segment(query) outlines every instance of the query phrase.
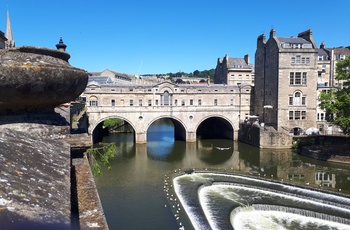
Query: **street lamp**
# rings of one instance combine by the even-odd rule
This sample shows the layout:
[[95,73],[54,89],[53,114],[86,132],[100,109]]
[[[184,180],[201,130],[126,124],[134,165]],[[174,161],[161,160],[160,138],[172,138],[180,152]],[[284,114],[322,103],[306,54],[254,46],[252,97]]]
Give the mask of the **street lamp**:
[[241,119],[240,120],[241,116],[241,100],[242,88],[249,86],[250,88],[250,85],[248,84],[237,83],[237,85],[239,89],[239,113],[238,115],[239,119],[239,123]]
[[240,123],[241,108],[241,86],[242,88],[241,83],[237,83],[237,85],[239,89],[239,115],[238,113],[239,123]]

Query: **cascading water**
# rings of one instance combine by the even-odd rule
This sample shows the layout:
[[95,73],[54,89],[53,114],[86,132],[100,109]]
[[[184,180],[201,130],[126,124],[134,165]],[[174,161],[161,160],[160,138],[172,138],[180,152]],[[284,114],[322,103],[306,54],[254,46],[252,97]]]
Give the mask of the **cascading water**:
[[284,183],[246,176],[231,174],[208,172],[191,172],[186,174],[179,175],[173,178],[174,190],[192,224],[195,229],[350,229],[350,197],[328,192],[289,185]]

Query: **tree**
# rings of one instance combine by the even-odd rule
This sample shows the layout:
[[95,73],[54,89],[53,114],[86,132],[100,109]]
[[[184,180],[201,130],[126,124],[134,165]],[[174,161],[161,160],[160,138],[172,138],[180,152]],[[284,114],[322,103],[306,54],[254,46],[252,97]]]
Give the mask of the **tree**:
[[322,92],[320,96],[320,107],[326,111],[326,120],[340,127],[344,134],[350,134],[350,73],[350,56],[347,56],[345,60],[341,60],[337,63],[336,68],[336,80],[344,80],[343,88],[333,89],[328,92]]

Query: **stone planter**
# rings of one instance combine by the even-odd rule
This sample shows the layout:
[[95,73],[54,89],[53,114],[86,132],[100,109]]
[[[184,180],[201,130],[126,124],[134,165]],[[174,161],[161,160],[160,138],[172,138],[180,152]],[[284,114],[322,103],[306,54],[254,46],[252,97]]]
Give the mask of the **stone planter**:
[[69,102],[77,98],[84,90],[87,84],[88,79],[88,75],[86,71],[71,66],[68,62],[70,55],[66,52],[44,48],[25,46],[20,48],[10,49],[0,49],[0,113],[4,113],[16,111],[27,111],[45,109],[52,109],[64,103]]

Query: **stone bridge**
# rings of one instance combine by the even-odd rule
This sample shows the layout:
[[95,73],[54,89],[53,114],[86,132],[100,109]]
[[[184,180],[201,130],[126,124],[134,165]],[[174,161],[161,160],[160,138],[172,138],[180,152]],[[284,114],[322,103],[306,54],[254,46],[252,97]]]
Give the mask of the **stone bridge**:
[[251,86],[243,87],[214,84],[182,85],[178,85],[167,82],[160,83],[156,85],[129,85],[99,84],[94,82],[90,82],[82,96],[86,98],[89,124],[88,132],[93,136],[104,120],[111,118],[119,118],[124,120],[130,124],[135,132],[135,143],[147,143],[147,131],[154,121],[164,118],[168,118],[173,122],[175,130],[175,139],[184,140],[188,142],[192,142],[196,141],[197,136],[209,132],[213,137],[218,138],[237,140],[237,135],[240,119],[251,112],[250,106],[251,98]]

